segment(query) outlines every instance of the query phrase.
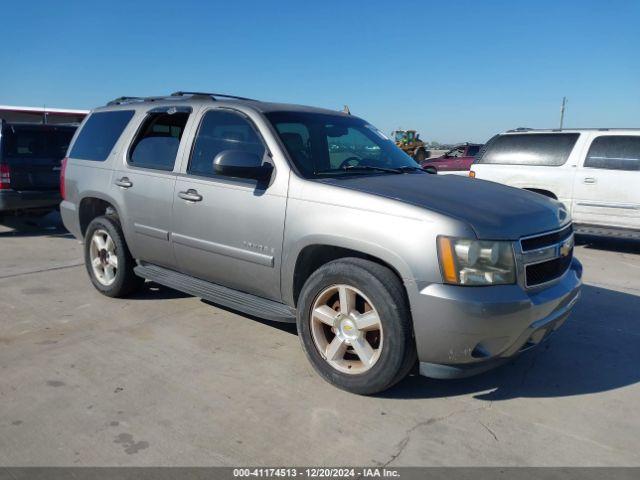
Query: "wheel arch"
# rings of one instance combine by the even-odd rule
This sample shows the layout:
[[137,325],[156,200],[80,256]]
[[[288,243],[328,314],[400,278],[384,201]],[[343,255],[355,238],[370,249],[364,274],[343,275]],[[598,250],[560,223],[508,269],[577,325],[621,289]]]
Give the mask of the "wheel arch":
[[282,285],[284,301],[293,306],[297,306],[299,294],[307,278],[320,267],[328,262],[342,258],[353,257],[366,259],[386,267],[394,273],[403,284],[405,279],[411,276],[408,265],[396,255],[377,246],[367,244],[358,246],[332,239],[325,238],[306,242],[295,250],[295,254],[288,257],[283,266],[283,278]]
[[108,214],[112,211],[117,217],[121,217],[115,202],[108,196],[98,192],[92,192],[83,196],[78,205],[78,217],[81,235],[84,237],[88,226],[92,220],[100,216]]

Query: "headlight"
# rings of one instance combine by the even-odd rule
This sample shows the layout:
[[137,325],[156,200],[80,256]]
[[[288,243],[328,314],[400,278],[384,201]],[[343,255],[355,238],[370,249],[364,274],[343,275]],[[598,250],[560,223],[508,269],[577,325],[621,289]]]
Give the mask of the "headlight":
[[513,248],[511,242],[497,241],[483,241],[439,236],[438,241],[438,249],[440,265],[443,279],[446,283],[471,286],[505,284],[515,283],[515,265]]

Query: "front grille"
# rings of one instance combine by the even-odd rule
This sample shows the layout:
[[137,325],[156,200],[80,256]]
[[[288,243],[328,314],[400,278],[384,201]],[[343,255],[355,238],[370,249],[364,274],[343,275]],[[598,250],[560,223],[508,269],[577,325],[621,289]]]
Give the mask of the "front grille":
[[526,266],[525,269],[527,287],[532,287],[538,285],[540,285],[558,278],[564,274],[570,266],[573,254],[573,248],[568,255],[543,262]]
[[521,242],[522,251],[525,252],[545,247],[559,243],[570,237],[573,232],[573,226],[569,225],[561,230],[547,234],[545,234],[531,238],[522,239]]

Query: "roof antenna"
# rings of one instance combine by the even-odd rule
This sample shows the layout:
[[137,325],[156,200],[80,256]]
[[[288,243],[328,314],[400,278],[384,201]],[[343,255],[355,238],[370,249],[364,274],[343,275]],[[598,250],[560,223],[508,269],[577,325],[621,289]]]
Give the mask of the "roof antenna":
[[346,115],[351,115],[351,113],[349,109],[348,105],[345,104],[343,109],[343,113],[348,114]]

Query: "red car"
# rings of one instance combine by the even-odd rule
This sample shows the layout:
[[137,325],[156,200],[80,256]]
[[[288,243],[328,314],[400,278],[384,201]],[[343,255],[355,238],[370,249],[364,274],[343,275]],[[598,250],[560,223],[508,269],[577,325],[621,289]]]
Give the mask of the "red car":
[[427,159],[420,163],[422,167],[432,166],[438,171],[468,171],[476,156],[483,145],[481,144],[476,144],[466,143],[457,146],[447,152],[441,156]]

